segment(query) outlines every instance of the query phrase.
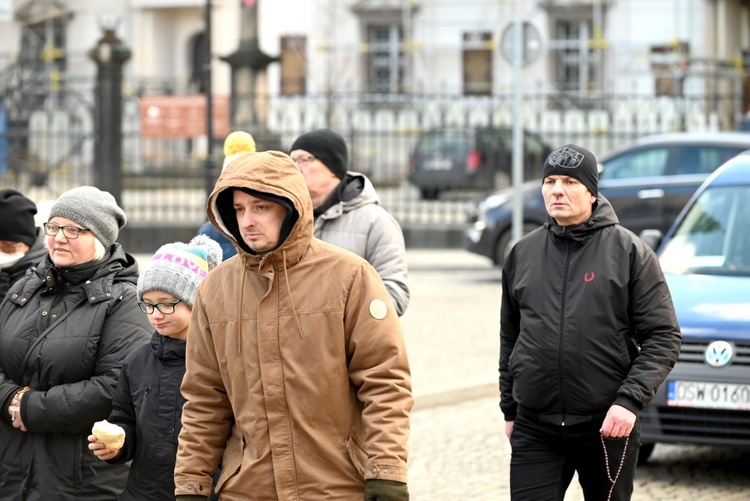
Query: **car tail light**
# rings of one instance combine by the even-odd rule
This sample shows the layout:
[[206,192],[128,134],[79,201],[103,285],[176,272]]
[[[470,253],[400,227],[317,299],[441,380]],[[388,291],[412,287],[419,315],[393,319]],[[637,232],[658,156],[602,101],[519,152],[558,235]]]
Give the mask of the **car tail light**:
[[466,159],[466,163],[468,170],[473,171],[478,171],[480,164],[480,153],[475,150],[468,152]]

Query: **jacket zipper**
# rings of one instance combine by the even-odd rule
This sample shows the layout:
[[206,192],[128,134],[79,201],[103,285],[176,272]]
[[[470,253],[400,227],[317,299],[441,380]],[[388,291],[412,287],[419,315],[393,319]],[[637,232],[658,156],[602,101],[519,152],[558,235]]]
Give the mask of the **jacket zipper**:
[[562,414],[561,426],[565,426],[566,409],[565,402],[564,379],[564,343],[565,321],[565,308],[567,289],[567,281],[571,252],[571,245],[568,241],[563,277],[562,288],[561,292],[559,346],[559,380],[561,408],[561,416]]
[[140,421],[143,417],[147,404],[147,400],[148,394],[150,390],[150,386],[147,386],[144,391],[144,394],[142,400],[142,405],[139,414],[139,419]]

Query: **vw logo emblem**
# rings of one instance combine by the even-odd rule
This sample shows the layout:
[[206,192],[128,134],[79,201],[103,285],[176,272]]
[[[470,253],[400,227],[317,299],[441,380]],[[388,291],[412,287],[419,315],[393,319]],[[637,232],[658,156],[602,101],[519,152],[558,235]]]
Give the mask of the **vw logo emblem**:
[[708,364],[714,367],[722,367],[728,364],[732,357],[733,353],[733,349],[731,344],[725,341],[716,341],[709,344],[709,345],[705,352],[705,358]]

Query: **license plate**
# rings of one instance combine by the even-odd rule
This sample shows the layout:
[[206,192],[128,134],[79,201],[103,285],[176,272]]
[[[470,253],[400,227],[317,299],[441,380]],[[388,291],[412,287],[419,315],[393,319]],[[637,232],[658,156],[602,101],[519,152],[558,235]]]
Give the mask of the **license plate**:
[[444,171],[453,169],[453,162],[450,158],[442,157],[433,157],[424,160],[423,165],[424,170],[437,170]]
[[702,408],[710,408],[740,410],[750,410],[750,385],[744,384],[720,383],[714,383],[683,381],[668,381],[667,394],[667,406]]

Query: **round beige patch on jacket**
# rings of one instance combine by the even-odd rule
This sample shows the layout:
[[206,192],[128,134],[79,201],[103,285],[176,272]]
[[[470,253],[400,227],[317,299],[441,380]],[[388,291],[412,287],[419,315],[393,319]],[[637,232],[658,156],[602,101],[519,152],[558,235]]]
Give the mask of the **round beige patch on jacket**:
[[384,301],[380,299],[375,299],[371,301],[369,308],[370,313],[374,318],[379,320],[385,318],[387,311],[387,307]]

